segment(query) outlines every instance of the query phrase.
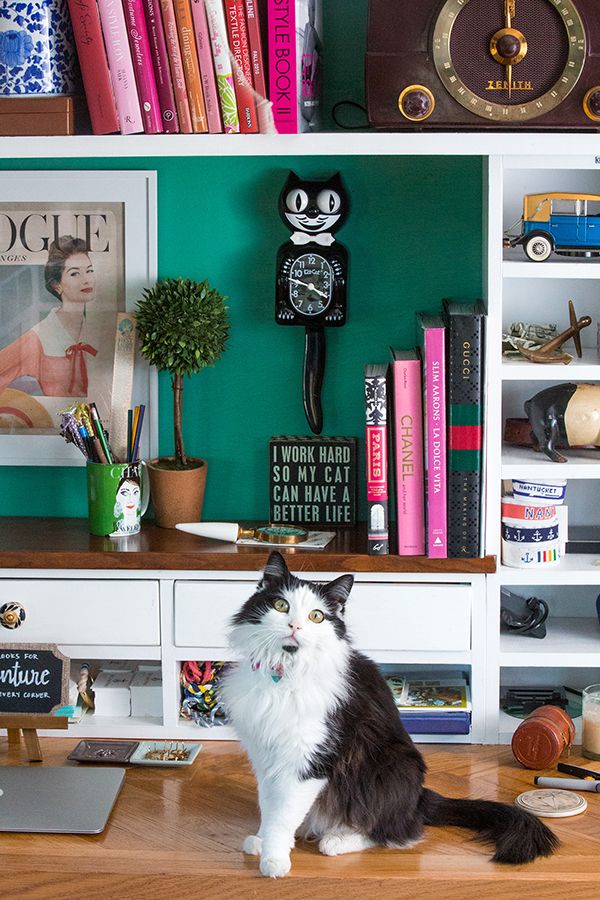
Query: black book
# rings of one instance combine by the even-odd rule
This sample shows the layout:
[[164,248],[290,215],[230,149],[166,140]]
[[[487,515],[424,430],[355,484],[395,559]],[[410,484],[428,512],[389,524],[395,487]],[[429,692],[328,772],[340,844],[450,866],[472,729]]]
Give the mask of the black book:
[[447,492],[448,554],[450,558],[479,557],[482,553],[481,534],[483,465],[484,355],[485,311],[481,301],[469,302],[444,299],[443,304],[446,327],[447,411],[448,433],[448,481]]

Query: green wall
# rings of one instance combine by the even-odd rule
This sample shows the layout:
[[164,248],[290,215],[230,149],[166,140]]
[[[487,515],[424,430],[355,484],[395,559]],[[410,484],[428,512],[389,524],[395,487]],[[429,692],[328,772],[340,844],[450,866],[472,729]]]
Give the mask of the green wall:
[[[288,237],[277,213],[277,197],[290,167],[306,177],[325,177],[339,169],[352,196],[352,213],[338,237],[350,250],[349,322],[342,330],[328,330],[328,358],[324,392],[325,434],[358,435],[364,448],[362,365],[388,359],[389,345],[410,346],[414,343],[414,310],[437,311],[442,296],[479,296],[482,278],[481,247],[481,158],[436,158],[345,157],[338,159],[203,158],[37,161],[0,161],[2,169],[157,169],[158,203],[159,276],[206,278],[230,297],[231,340],[221,363],[190,380],[185,389],[185,435],[188,451],[210,461],[204,518],[265,518],[268,512],[267,447],[271,434],[308,434],[301,401],[302,329],[276,327],[274,323],[274,262],[278,246]],[[366,40],[367,0],[324,0],[325,32],[324,127],[332,127],[330,111],[336,101],[349,100],[364,104],[363,63]],[[78,468],[0,468],[0,515],[86,515],[85,472]],[[160,452],[172,452],[170,389],[167,376],[160,376]],[[345,108],[340,114],[344,123],[363,123],[363,116]],[[360,492],[363,519],[366,503]]]
[[[181,276],[207,279],[230,298],[231,339],[221,362],[188,381],[185,388],[185,438],[188,451],[210,462],[204,519],[264,519],[268,512],[268,439],[273,434],[309,434],[301,403],[302,328],[281,328],[274,324],[274,262],[278,246],[288,238],[277,212],[277,197],[290,168],[307,177],[325,177],[339,169],[351,194],[351,214],[338,237],[350,251],[348,323],[342,330],[328,329],[328,358],[323,395],[325,434],[358,435],[364,448],[362,365],[389,359],[389,347],[414,345],[414,310],[437,311],[442,296],[480,296],[482,279],[481,244],[481,158],[475,157],[209,158],[162,159],[2,161],[2,169],[155,169],[158,174],[158,277]],[[0,467],[0,515],[85,516],[85,472],[81,468]],[[167,376],[160,375],[160,453],[172,453],[170,387]]]

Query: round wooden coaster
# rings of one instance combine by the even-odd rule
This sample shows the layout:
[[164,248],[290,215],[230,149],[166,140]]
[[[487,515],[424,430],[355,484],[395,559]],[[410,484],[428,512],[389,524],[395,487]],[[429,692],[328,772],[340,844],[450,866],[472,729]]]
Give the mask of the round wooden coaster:
[[580,795],[571,791],[547,788],[527,791],[519,795],[515,800],[516,805],[539,817],[546,817],[553,818],[574,816],[584,812],[587,808],[587,800]]

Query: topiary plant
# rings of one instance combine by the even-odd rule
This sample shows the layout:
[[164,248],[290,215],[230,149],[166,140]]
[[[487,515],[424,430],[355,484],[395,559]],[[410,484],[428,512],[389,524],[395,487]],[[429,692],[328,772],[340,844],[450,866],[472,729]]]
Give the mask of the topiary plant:
[[137,330],[141,346],[141,355],[152,365],[170,374],[173,393],[173,408],[175,459],[175,468],[187,468],[187,463],[182,432],[183,376],[190,376],[205,367],[211,366],[220,359],[225,348],[230,328],[225,297],[220,294],[205,280],[201,282],[181,278],[159,281],[154,287],[145,290],[137,306]]

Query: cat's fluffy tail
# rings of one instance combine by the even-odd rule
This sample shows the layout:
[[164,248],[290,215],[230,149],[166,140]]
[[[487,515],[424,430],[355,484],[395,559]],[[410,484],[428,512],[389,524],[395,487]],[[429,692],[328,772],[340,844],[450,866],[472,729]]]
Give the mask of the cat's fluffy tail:
[[467,800],[446,798],[428,789],[424,789],[422,798],[425,824],[437,826],[457,826],[470,829],[478,833],[478,840],[492,842],[496,849],[492,861],[514,864],[527,863],[538,857],[551,855],[560,843],[554,833],[534,816],[509,804],[482,800]]

